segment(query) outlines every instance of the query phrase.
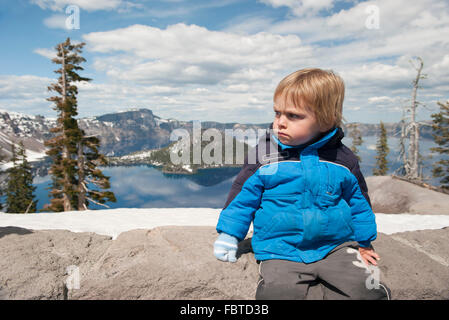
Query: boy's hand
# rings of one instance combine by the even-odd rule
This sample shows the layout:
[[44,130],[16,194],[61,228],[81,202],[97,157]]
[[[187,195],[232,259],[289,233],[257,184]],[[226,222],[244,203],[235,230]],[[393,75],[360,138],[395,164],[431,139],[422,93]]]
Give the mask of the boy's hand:
[[375,260],[380,260],[380,256],[376,253],[372,247],[359,247],[359,251],[363,260],[364,261],[366,265],[373,264],[373,265],[377,265],[377,261]]
[[236,237],[229,235],[225,233],[220,233],[220,234],[214,244],[214,254],[216,258],[222,261],[237,262],[236,256],[238,245],[238,240]]

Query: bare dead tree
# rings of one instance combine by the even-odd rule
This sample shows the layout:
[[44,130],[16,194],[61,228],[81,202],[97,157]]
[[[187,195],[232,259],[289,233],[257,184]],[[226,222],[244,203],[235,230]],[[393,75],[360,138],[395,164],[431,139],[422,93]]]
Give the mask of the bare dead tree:
[[[421,88],[419,81],[427,78],[427,75],[422,73],[424,64],[422,58],[417,57],[415,61],[410,61],[417,73],[415,78],[412,82],[413,87],[410,104],[403,106],[403,113],[401,121],[399,160],[401,160],[402,164],[399,168],[395,170],[395,174],[401,175],[404,179],[422,182],[424,180],[429,180],[430,176],[423,177],[423,166],[422,162],[424,157],[419,152],[420,127],[425,126],[430,126],[430,124],[416,120],[418,106],[421,106],[427,109],[426,105],[417,100],[418,89]],[[405,146],[407,138],[409,144],[407,151]]]
[[400,123],[401,129],[400,133],[399,146],[399,151],[398,160],[402,160],[402,164],[399,168],[395,170],[394,174],[404,176],[407,171],[406,167],[408,166],[407,156],[405,146],[405,141],[407,137],[406,132],[406,116],[405,114],[406,108],[403,108],[403,112],[402,117]]
[[408,164],[409,164],[406,168],[407,172],[406,173],[407,178],[412,179],[417,179],[421,181],[422,177],[420,173],[419,160],[419,129],[420,123],[416,121],[416,113],[418,105],[417,96],[417,92],[419,87],[419,83],[420,79],[425,79],[426,75],[422,74],[423,64],[424,66],[423,60],[418,56],[418,66],[414,66],[417,72],[417,74],[412,84],[413,84],[412,97],[410,110],[411,114],[411,120],[408,126],[409,133]]
[[[394,172],[400,174],[406,179],[409,180],[421,181],[429,179],[431,177],[424,177],[423,172],[422,157],[419,152],[420,127],[427,124],[416,120],[418,106],[426,106],[417,100],[418,89],[421,88],[419,81],[427,78],[427,75],[422,73],[424,64],[422,58],[416,57],[417,65],[412,61],[410,61],[417,73],[415,78],[412,82],[413,86],[410,105],[403,108],[403,114],[401,122],[400,152],[399,156],[402,161],[402,166]],[[409,144],[407,152],[405,151],[405,139],[409,139]],[[410,113],[409,119],[407,119],[406,113]]]

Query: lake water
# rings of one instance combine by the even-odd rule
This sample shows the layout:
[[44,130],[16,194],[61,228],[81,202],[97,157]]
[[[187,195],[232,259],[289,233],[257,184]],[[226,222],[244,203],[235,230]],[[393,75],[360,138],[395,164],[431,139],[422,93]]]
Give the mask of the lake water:
[[[224,168],[201,170],[196,175],[183,175],[165,174],[152,166],[144,165],[135,165],[133,166],[101,167],[103,173],[110,177],[111,189],[114,193],[117,200],[116,204],[108,201],[107,205],[111,208],[121,208],[125,207],[136,208],[162,208],[185,207],[198,207],[221,208],[224,204],[234,178],[241,168]],[[48,192],[45,188],[50,186],[51,181],[50,176],[35,178],[34,183],[37,187],[35,194],[39,201],[37,206],[40,210],[45,203],[49,203]],[[93,204],[89,204],[89,209],[105,209],[105,207]]]
[[[117,203],[106,203],[111,208],[131,207],[138,208],[198,207],[222,208],[225,202],[233,181],[241,168],[223,168],[200,170],[196,175],[183,175],[165,174],[152,166],[144,165],[135,165],[133,166],[102,167],[103,174],[110,177],[111,188],[117,199]],[[365,177],[372,175],[372,171],[375,166],[375,147],[377,138],[373,136],[363,137],[364,143],[359,148],[359,154],[362,158],[361,169]],[[51,180],[49,176],[35,177],[34,184],[37,188],[35,194],[38,201],[37,208],[41,209],[45,203],[49,203],[48,192],[45,188],[49,187]],[[399,146],[399,138],[389,138],[390,153],[387,158],[390,166],[389,174],[399,167],[400,163],[397,159]],[[421,140],[420,151],[423,155],[430,155],[429,148],[436,146],[431,140]],[[440,158],[431,159],[427,158],[424,161],[424,175],[431,175],[431,164]],[[105,209],[100,205],[90,204],[89,209]],[[344,138],[343,143],[350,147],[352,140]],[[428,182],[438,186],[438,179],[432,179]]]

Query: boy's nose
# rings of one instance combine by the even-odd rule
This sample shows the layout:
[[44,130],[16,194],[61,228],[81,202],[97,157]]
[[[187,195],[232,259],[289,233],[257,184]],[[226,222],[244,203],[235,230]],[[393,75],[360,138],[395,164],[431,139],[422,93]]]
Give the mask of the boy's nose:
[[285,116],[281,115],[278,120],[278,126],[281,127],[285,128],[286,126],[286,120]]

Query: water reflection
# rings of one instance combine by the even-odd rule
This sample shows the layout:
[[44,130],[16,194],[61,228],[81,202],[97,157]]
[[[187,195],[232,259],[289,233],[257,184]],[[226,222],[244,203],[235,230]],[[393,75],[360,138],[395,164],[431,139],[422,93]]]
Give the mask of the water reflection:
[[241,169],[241,167],[228,167],[224,168],[204,169],[199,169],[197,173],[193,175],[185,175],[179,174],[163,173],[164,177],[168,179],[187,179],[192,181],[201,186],[209,187],[220,183],[228,179],[233,176],[237,175]]
[[[135,165],[128,166],[100,167],[104,174],[110,177],[111,188],[117,199],[117,203],[106,203],[112,208],[120,208],[124,207],[135,208],[154,208],[199,207],[222,208],[224,204],[234,178],[240,169],[236,168],[222,168],[199,170],[197,175],[173,174],[167,174],[149,165]],[[51,178],[38,177],[34,182],[37,187],[36,195],[39,200],[38,209],[42,208],[44,204],[49,202],[46,187],[50,186]],[[104,209],[104,207],[90,204],[89,209]]]

